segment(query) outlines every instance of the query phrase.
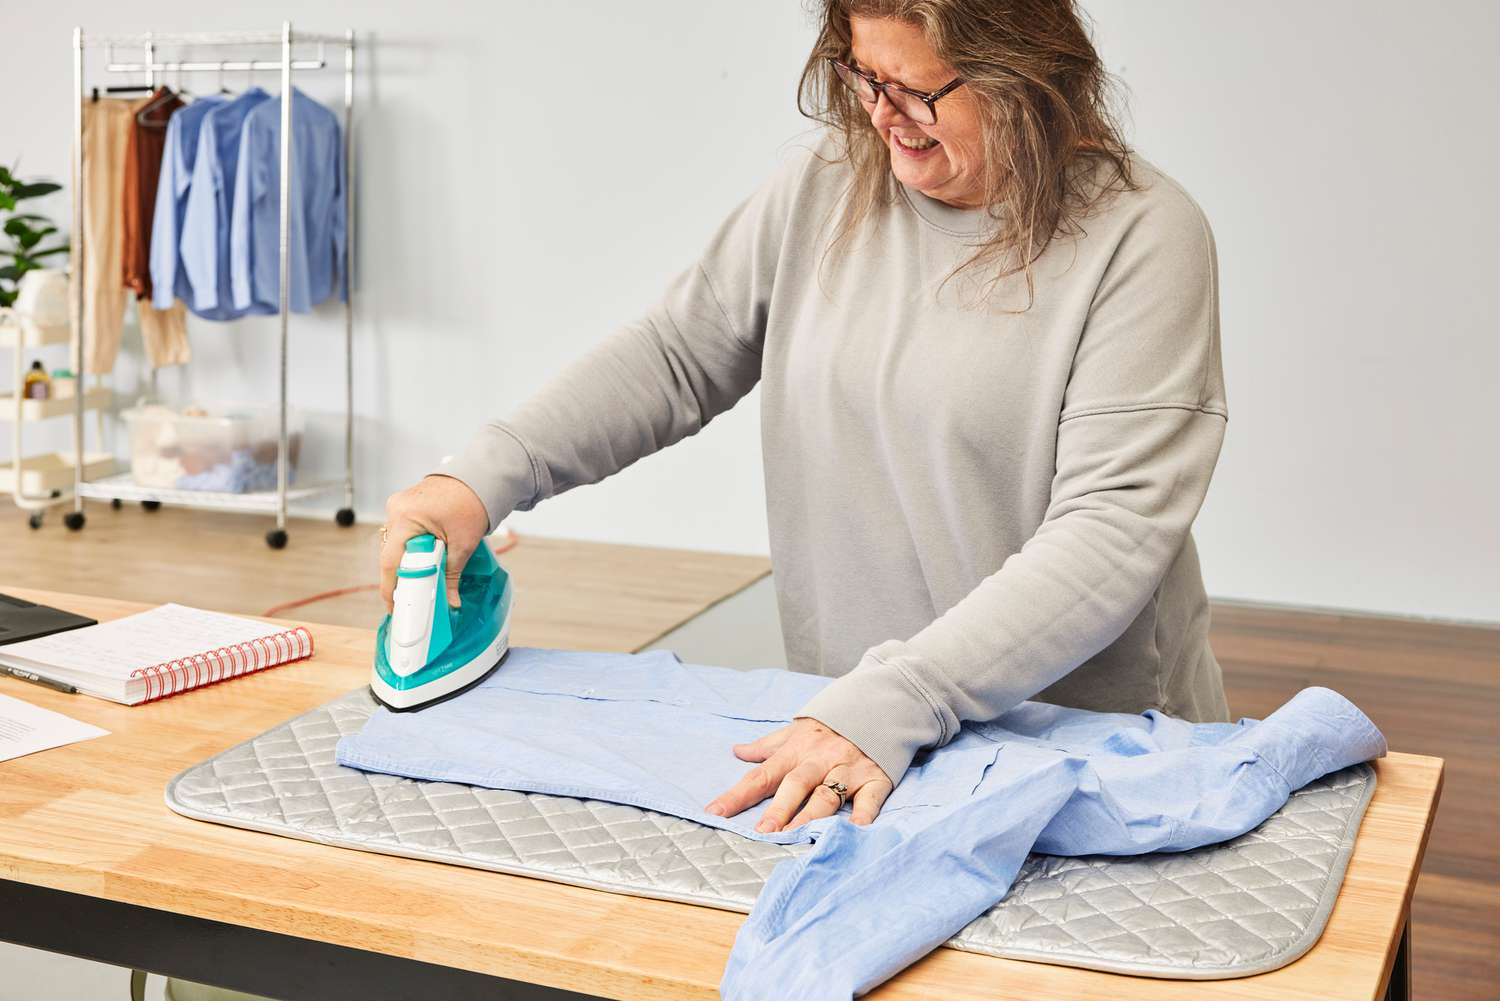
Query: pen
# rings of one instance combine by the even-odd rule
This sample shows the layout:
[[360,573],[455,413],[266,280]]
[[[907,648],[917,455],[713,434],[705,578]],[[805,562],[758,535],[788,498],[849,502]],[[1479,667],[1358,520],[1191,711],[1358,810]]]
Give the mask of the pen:
[[75,694],[77,690],[73,685],[47,678],[15,667],[3,666],[1,670],[14,677],[50,688],[68,694]]

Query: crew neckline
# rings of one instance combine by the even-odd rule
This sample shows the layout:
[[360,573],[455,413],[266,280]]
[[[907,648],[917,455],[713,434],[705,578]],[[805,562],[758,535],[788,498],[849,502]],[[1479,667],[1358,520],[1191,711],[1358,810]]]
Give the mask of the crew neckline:
[[969,236],[979,234],[994,223],[984,208],[965,209],[953,206],[925,194],[919,190],[897,180],[897,188],[912,211],[931,226],[952,235]]

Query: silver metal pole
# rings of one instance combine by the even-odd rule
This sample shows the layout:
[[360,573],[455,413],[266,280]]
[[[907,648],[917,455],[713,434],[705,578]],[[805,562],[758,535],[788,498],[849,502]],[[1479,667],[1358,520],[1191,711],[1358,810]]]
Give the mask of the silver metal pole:
[[[154,91],[156,81],[154,53],[155,49],[152,34],[148,32],[145,37],[144,45],[146,73],[146,84],[148,88]],[[153,402],[159,401],[158,369],[154,365],[150,368],[149,377],[150,390]],[[136,304],[138,317],[150,306],[146,301],[138,300]]]
[[[181,33],[154,31],[118,34],[102,33],[91,33],[86,40],[86,47],[110,47],[118,45],[141,45],[149,37],[156,46],[214,46],[279,45],[282,39],[280,30],[244,32],[191,32]],[[303,31],[296,34],[300,44],[316,43],[343,44],[346,38],[338,34],[323,34]]]
[[[73,501],[73,513],[82,517],[81,487],[84,476],[84,406],[86,391],[84,367],[85,318],[84,297],[86,228],[84,220],[83,171],[83,30],[76,26],[73,33],[74,135],[72,172],[73,176],[71,249],[73,290],[72,307],[75,338],[74,366],[75,378],[74,436],[75,458]],[[22,387],[18,384],[15,391],[19,394]],[[23,344],[18,340],[18,352]]]
[[292,30],[290,21],[284,21],[282,27],[280,181],[279,285],[280,329],[280,370],[277,529],[284,530],[286,526],[288,471],[287,392],[288,384],[288,328],[290,277],[290,189],[293,116],[292,63]]
[[346,469],[344,489],[344,508],[353,510],[353,367],[352,358],[354,293],[353,266],[355,257],[354,230],[355,206],[353,184],[354,171],[353,142],[353,117],[355,38],[351,29],[346,31],[345,70],[344,188],[345,208],[345,257],[343,278],[347,285],[347,295],[345,307],[346,347],[346,437],[345,443]]
[[[106,71],[114,73],[133,73],[147,71],[180,73],[185,72],[210,72],[264,70],[280,70],[281,60],[270,60],[185,61],[161,61],[150,63],[132,62],[110,62],[104,67]],[[299,70],[322,69],[327,65],[323,59],[306,59],[293,61],[293,68]]]
[[[22,459],[23,438],[24,388],[25,371],[24,367],[25,329],[21,321],[12,325],[15,333],[13,400],[14,404],[11,465],[13,470],[12,495],[18,507],[29,509],[23,500],[23,481],[24,469]],[[0,315],[7,313],[8,309],[0,308]]]

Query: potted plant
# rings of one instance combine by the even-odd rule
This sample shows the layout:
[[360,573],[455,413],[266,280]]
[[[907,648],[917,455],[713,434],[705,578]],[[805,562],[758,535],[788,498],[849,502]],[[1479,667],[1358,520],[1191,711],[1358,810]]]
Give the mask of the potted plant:
[[69,244],[65,241],[43,246],[58,230],[46,216],[38,213],[17,211],[18,204],[27,199],[40,197],[61,189],[59,184],[41,181],[24,182],[9,169],[0,165],[0,217],[3,221],[3,231],[8,240],[8,246],[0,245],[0,307],[9,307],[14,303],[20,278],[28,271],[44,267],[44,258],[69,251]]

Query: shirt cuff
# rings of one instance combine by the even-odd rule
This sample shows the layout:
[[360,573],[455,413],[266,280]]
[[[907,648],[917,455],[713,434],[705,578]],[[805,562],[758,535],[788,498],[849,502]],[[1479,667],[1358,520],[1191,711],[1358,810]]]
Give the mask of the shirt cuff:
[[445,475],[459,480],[469,486],[482,501],[488,517],[487,533],[492,531],[514,510],[527,510],[550,493],[550,478],[516,434],[503,424],[493,421],[480,430],[458,456],[430,471],[429,475]]
[[813,717],[856,745],[867,756],[880,766],[894,785],[898,785],[916,754],[925,746],[941,744],[948,737],[943,717],[925,694],[900,667],[881,660],[872,651],[867,653],[853,671],[825,686],[793,718]]

